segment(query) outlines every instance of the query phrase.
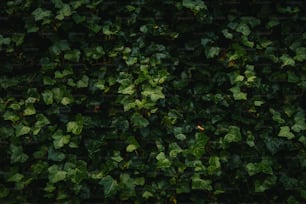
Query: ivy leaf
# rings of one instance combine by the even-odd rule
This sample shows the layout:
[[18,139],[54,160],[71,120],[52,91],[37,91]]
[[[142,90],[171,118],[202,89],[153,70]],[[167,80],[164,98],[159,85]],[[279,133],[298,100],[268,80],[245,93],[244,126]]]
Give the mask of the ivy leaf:
[[3,119],[5,120],[9,120],[13,122],[17,122],[20,118],[19,116],[12,111],[9,110],[7,111],[3,114]]
[[225,135],[224,140],[225,142],[230,143],[235,142],[239,142],[241,141],[241,137],[240,128],[236,126],[230,126],[229,129],[228,133]]
[[215,57],[219,55],[220,49],[219,47],[210,47],[205,49],[205,54],[208,59],[214,58]]
[[171,163],[169,159],[167,158],[166,157],[164,152],[160,152],[156,157],[157,163],[157,168],[167,168],[171,166]]
[[231,88],[230,89],[230,90],[233,94],[234,100],[247,100],[247,94],[242,92],[241,91],[239,86],[235,86]]
[[149,87],[145,87],[143,91],[141,93],[144,97],[148,97],[154,102],[158,101],[157,100],[165,98],[164,94],[162,92],[162,87],[154,87],[156,88]]
[[154,197],[154,196],[151,192],[147,191],[145,191],[144,193],[143,191],[142,197],[146,199],[148,199],[152,197]]
[[81,53],[79,50],[73,49],[75,50],[67,51],[64,55],[64,59],[67,60],[74,62],[79,62]]
[[11,151],[11,163],[16,163],[18,162],[23,163],[27,161],[29,157],[29,156],[24,153],[23,152],[23,148],[20,146],[11,145],[10,147]]
[[77,119],[76,121],[71,121],[67,123],[66,128],[67,132],[71,132],[76,135],[77,135],[81,134],[83,127],[83,120],[81,116],[79,115],[78,114]]
[[54,161],[61,161],[65,159],[66,157],[66,155],[64,153],[57,151],[51,146],[51,148],[49,148],[48,153],[48,159]]
[[185,7],[195,12],[199,12],[200,10],[207,9],[207,8],[203,1],[201,0],[183,0],[183,4],[182,2],[183,7]]
[[285,54],[283,54],[280,58],[280,59],[282,63],[281,68],[285,67],[286,66],[295,66],[295,62],[294,59],[292,59],[289,55]]
[[295,50],[296,54],[297,55],[293,58],[299,62],[305,61],[306,59],[306,48],[304,47],[300,47]]
[[117,181],[113,179],[110,175],[106,175],[108,176],[103,177],[99,183],[99,184],[103,185],[104,191],[104,195],[106,198],[109,197],[114,194],[117,190],[118,186]]
[[201,179],[199,175],[197,174],[196,174],[191,178],[192,182],[192,189],[199,190],[206,190],[211,191],[212,189],[212,181],[207,179]]
[[53,92],[50,90],[45,90],[42,94],[43,99],[46,105],[51,105],[53,102]]
[[306,130],[305,115],[303,112],[299,111],[299,113],[298,111],[294,117],[295,124],[290,128],[295,132],[299,132],[298,133],[304,130]]
[[254,186],[255,184],[255,192],[263,192],[269,189],[274,185],[275,185],[276,181],[277,181],[277,177],[275,176],[271,176],[267,178],[262,181],[256,180]]
[[278,134],[279,137],[284,137],[290,140],[294,138],[295,136],[291,131],[290,133],[290,129],[289,126],[283,126],[281,127],[280,128],[280,132]]
[[141,128],[145,127],[149,125],[149,121],[140,114],[141,113],[135,112],[137,113],[133,113],[132,117],[131,115],[131,120],[132,124],[136,127],[141,127]]
[[0,198],[4,198],[8,196],[10,192],[8,188],[7,188],[2,184],[0,184]]
[[240,23],[236,28],[236,31],[241,33],[245,36],[248,36],[251,32],[251,31],[248,25],[244,23]]
[[55,149],[59,149],[63,147],[64,145],[69,143],[70,139],[70,135],[64,135],[62,130],[57,130],[52,136],[53,140],[54,138],[53,144]]
[[30,134],[31,128],[29,126],[25,126],[22,124],[20,124],[16,126],[16,130],[15,132],[17,137],[28,134],[29,132]]
[[76,87],[77,86],[79,88],[83,88],[88,87],[89,77],[85,75],[83,75],[81,80],[77,81]]
[[24,111],[23,114],[24,116],[28,116],[36,114],[36,111],[34,106],[32,105],[34,104],[31,104],[27,105],[27,106]]
[[63,4],[62,8],[59,10],[57,16],[55,18],[59,20],[63,20],[65,18],[63,17],[70,16],[72,13],[71,8],[69,4]]
[[42,8],[39,8],[35,9],[32,13],[32,14],[34,17],[35,21],[39,21],[51,16],[52,15],[51,11],[47,10],[43,10]]
[[57,182],[65,180],[66,176],[67,176],[67,172],[59,169],[60,168],[56,165],[53,165],[48,168],[49,175],[48,178],[51,183],[57,183]]

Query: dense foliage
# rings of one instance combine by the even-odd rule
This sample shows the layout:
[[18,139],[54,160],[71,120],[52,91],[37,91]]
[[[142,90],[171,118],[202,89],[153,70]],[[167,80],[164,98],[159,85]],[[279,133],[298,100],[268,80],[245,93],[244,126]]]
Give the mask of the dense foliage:
[[0,77],[0,197],[1,203],[52,203],[56,202],[81,203],[194,203],[215,202],[236,203],[240,202],[277,203],[281,202],[296,203],[306,202],[306,126],[305,119],[306,59],[306,3],[302,1],[254,1],[150,0],[126,1],[86,0],[8,0],[0,2],[0,56],[1,60]]

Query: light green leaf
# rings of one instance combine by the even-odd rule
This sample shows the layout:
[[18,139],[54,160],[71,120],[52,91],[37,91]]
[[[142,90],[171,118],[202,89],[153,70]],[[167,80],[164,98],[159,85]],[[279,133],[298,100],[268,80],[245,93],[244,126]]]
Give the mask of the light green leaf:
[[224,140],[226,143],[239,142],[241,141],[241,137],[240,128],[236,126],[230,126],[229,129],[228,133],[225,135]]
[[76,87],[77,86],[79,88],[83,88],[88,87],[89,77],[87,75],[83,75],[81,80],[77,81]]
[[195,12],[198,12],[202,10],[207,8],[205,4],[202,0],[183,0],[183,1],[182,5],[187,8]]
[[290,140],[294,138],[295,136],[291,131],[290,133],[290,129],[289,126],[282,126],[281,128],[280,126],[280,131],[278,135],[278,136],[283,137],[284,137]]
[[168,158],[167,159],[165,154],[164,152],[160,152],[156,157],[157,161],[157,168],[167,168],[171,166],[171,163],[169,159]]
[[68,96],[64,97],[63,97],[61,101],[61,104],[66,105],[73,103],[74,101],[72,97],[66,97]]
[[297,55],[293,58],[299,62],[305,61],[306,59],[306,48],[304,47],[300,47],[295,50],[296,54]]
[[67,132],[71,132],[76,135],[82,134],[81,133],[83,128],[83,124],[80,122],[75,121],[71,121],[67,123],[66,128]]
[[242,92],[241,91],[239,86],[235,86],[230,89],[230,90],[233,94],[234,100],[247,100],[247,94]]
[[143,191],[142,197],[146,199],[149,199],[150,197],[154,197],[154,196],[151,192],[147,191],[145,191],[144,193]]
[[205,49],[205,54],[208,59],[214,58],[215,57],[219,55],[220,49],[219,47],[210,47]]
[[59,169],[60,168],[56,165],[53,165],[48,168],[49,175],[48,177],[50,182],[53,183],[57,183],[57,182],[65,180],[66,176],[67,176],[67,172]]
[[24,177],[24,175],[19,173],[16,173],[14,174],[8,178],[8,181],[11,182],[16,182],[16,183],[21,181]]
[[280,58],[280,59],[282,63],[281,68],[285,67],[286,66],[295,66],[295,62],[294,59],[292,59],[289,55],[285,54],[283,54]]
[[145,87],[143,91],[141,93],[144,97],[148,97],[154,102],[158,101],[157,100],[165,98],[164,94],[162,92],[162,87],[154,87],[156,88],[149,87]]
[[64,135],[62,130],[57,130],[52,136],[53,140],[53,144],[55,149],[59,149],[63,147],[64,145],[69,143],[70,141],[70,135]]
[[46,103],[44,104],[51,105],[53,102],[53,92],[50,90],[45,90],[42,94],[44,102]]
[[65,18],[63,17],[70,16],[72,13],[71,8],[69,4],[63,4],[62,8],[59,10],[57,16],[55,18],[59,20],[63,20]]
[[133,144],[129,144],[126,148],[127,153],[128,152],[132,152],[136,150],[137,148],[137,146]]
[[64,55],[64,59],[67,60],[74,62],[79,62],[81,53],[79,50],[73,49],[75,50],[67,51]]
[[32,13],[32,14],[34,17],[35,21],[43,20],[44,19],[51,16],[52,15],[51,11],[47,10],[43,10],[42,8],[39,8],[35,9]]
[[15,132],[17,137],[28,134],[29,132],[30,134],[31,128],[29,126],[25,126],[22,124],[20,124],[16,126],[16,130]]
[[24,116],[28,116],[36,114],[36,111],[34,106],[32,105],[34,104],[31,104],[27,105],[27,106],[24,111],[23,114]]
[[251,31],[248,25],[244,23],[240,23],[236,28],[236,31],[241,33],[245,36],[248,36],[251,32]]

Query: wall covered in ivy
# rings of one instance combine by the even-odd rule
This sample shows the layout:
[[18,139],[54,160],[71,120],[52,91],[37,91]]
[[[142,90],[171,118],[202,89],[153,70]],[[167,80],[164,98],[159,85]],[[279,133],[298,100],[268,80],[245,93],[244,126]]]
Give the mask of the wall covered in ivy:
[[306,97],[306,3],[302,1],[272,1],[254,0],[250,1],[200,0],[131,0],[127,1],[93,0],[5,0],[0,3],[0,203],[212,203],[306,203],[306,125],[305,121]]

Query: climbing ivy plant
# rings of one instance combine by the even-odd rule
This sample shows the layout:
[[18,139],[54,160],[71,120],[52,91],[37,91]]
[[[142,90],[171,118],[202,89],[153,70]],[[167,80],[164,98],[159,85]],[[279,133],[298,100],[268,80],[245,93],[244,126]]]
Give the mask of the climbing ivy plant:
[[305,121],[306,87],[306,4],[302,1],[257,1],[147,0],[128,1],[88,0],[9,0],[0,2],[0,114],[0,203],[204,203],[208,202],[235,203],[306,203],[306,125]]

